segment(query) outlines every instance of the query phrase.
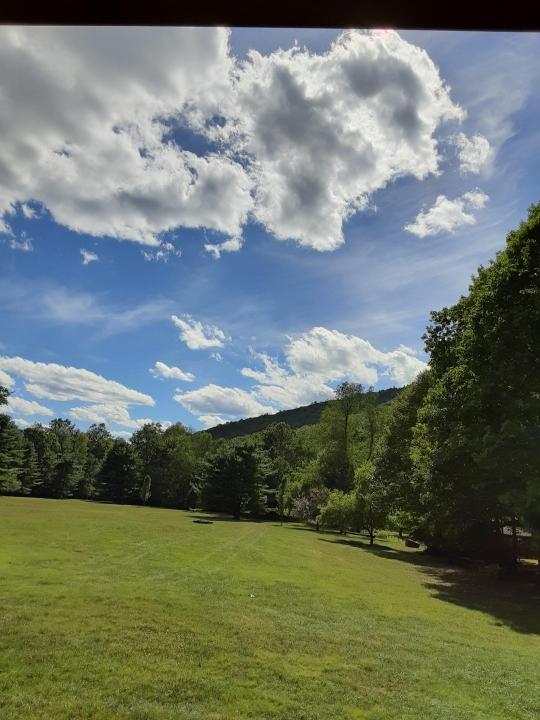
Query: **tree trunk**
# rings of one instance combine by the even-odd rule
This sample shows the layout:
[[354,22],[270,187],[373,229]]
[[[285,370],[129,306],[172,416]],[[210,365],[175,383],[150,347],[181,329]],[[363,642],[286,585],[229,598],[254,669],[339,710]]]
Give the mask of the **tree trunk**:
[[518,552],[517,543],[517,521],[515,517],[512,520],[512,547],[514,555],[515,556],[517,556],[517,550]]

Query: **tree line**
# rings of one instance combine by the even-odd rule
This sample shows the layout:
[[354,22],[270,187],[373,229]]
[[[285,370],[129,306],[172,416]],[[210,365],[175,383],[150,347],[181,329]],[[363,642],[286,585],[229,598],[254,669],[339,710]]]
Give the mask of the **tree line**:
[[[176,424],[166,429],[154,422],[134,432],[130,442],[113,438],[104,425],[92,425],[85,434],[67,420],[59,419],[20,431],[7,415],[0,415],[0,493],[29,494],[56,498],[74,497],[180,508],[197,507],[238,517],[243,514],[309,521],[342,531],[366,530],[372,543],[377,529],[394,529],[436,548],[487,557],[504,527],[525,528],[540,537],[540,205],[530,207],[528,220],[508,235],[506,248],[473,278],[468,293],[453,306],[433,312],[423,340],[430,359],[428,369],[390,401],[380,405],[377,393],[356,383],[342,382],[322,411],[318,423],[294,429],[285,422],[273,422],[259,432],[226,440]],[[2,388],[0,399],[5,402],[9,393]]]
[[[261,432],[227,441],[221,438],[214,440],[208,432],[196,432],[180,423],[164,429],[159,423],[147,424],[133,434],[129,442],[122,438],[114,438],[104,424],[94,424],[84,433],[68,419],[54,419],[47,426],[37,423],[21,431],[7,414],[0,414],[0,493],[42,497],[92,499],[121,503],[139,503],[183,509],[199,506],[208,511],[227,512],[236,517],[245,514],[260,516],[273,512],[276,517],[310,519],[302,509],[310,492],[319,487],[349,491],[354,487],[355,466],[364,452],[369,460],[386,410],[378,404],[378,395],[370,388],[365,394],[361,385],[343,383],[336,391],[336,401],[331,401],[323,411],[319,423],[294,430],[285,422],[274,422]],[[7,404],[9,390],[1,388],[0,401]]]

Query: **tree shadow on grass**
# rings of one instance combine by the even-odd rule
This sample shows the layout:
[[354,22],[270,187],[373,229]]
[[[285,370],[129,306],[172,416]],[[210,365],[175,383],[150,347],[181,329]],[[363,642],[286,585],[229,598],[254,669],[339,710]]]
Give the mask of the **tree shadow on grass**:
[[334,539],[319,537],[321,541],[341,544],[371,553],[385,559],[408,563],[417,566],[425,578],[424,585],[436,599],[489,614],[496,620],[496,624],[509,627],[519,633],[540,635],[540,586],[513,576],[503,576],[499,578],[489,578],[473,570],[454,566],[422,551],[408,551],[386,545],[378,544],[371,546],[363,541],[344,539]]
[[241,524],[250,523],[255,523],[276,522],[265,519],[246,517],[241,517],[240,519],[236,519],[229,515],[216,515],[209,513],[199,513],[195,512],[190,516],[194,521],[199,520],[215,522],[220,522],[243,523]]

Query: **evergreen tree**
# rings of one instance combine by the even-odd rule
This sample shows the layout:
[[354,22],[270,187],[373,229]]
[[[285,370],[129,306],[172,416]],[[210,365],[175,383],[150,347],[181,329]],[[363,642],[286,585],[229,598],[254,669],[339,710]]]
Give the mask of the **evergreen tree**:
[[48,428],[39,423],[35,423],[29,428],[25,428],[23,432],[25,439],[31,443],[36,453],[39,470],[39,478],[40,482],[34,486],[32,493],[38,495],[49,497],[53,497],[53,489],[55,481],[55,471],[61,449],[58,439]]
[[223,447],[206,461],[204,480],[201,490],[201,500],[204,510],[231,514],[235,519],[239,519],[242,513],[261,514],[265,512],[266,499],[260,467],[260,461],[255,445],[251,444],[246,444],[242,446],[230,447]]
[[137,458],[131,445],[122,438],[116,438],[103,464],[98,477],[100,488],[100,498],[118,503],[124,503],[135,500],[139,486],[139,478]]
[[0,494],[10,494],[19,492],[21,488],[20,476],[23,459],[22,434],[15,424],[7,414],[0,414]]
[[40,470],[38,456],[35,450],[34,446],[30,440],[23,436],[22,447],[23,451],[23,455],[19,477],[21,485],[21,492],[26,495],[41,484]]

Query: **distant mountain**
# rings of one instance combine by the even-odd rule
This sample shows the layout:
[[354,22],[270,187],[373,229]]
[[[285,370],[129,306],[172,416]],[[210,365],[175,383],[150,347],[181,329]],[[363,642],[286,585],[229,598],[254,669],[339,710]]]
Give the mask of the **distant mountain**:
[[[211,435],[213,439],[222,438],[226,440],[263,431],[272,423],[285,422],[292,428],[296,429],[308,425],[315,425],[319,420],[322,412],[329,401],[313,402],[309,405],[283,411],[273,414],[266,414],[256,417],[225,423],[206,430]],[[377,404],[383,404],[393,399],[403,388],[393,387],[378,391]]]

